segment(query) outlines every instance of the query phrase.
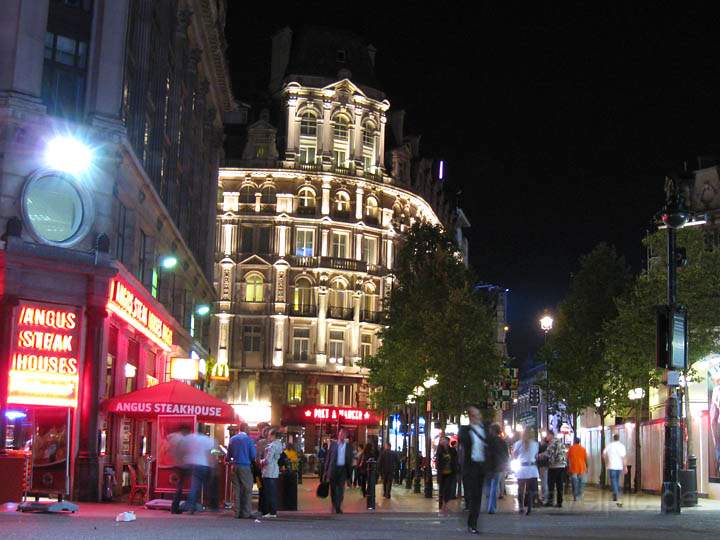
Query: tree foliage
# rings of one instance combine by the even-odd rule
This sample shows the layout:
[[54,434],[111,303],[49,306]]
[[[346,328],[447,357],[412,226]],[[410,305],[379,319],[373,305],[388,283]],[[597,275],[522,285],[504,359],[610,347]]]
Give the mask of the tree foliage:
[[498,376],[504,360],[497,349],[495,320],[489,307],[473,289],[471,275],[463,265],[454,242],[440,227],[423,224],[414,224],[396,258],[396,281],[389,301],[387,327],[382,333],[382,344],[375,356],[366,360],[365,365],[370,368],[370,383],[378,389],[372,394],[376,406],[388,410],[402,404],[428,377],[434,377],[438,383],[428,391],[435,409],[458,413],[468,402],[479,402],[487,399],[488,383]]

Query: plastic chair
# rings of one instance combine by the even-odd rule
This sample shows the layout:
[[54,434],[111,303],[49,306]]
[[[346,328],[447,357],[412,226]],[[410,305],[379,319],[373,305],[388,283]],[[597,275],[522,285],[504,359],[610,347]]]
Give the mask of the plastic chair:
[[[138,473],[134,465],[130,464],[127,465],[130,475],[130,479],[131,489],[128,504],[133,504],[136,495],[140,495],[142,493],[145,497],[148,492],[148,485],[144,478],[138,478]],[[142,503],[142,498],[140,502]]]

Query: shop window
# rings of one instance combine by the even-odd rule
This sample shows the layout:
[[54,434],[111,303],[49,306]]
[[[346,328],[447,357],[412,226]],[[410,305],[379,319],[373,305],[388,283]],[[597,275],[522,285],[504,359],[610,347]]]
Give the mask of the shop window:
[[302,383],[290,382],[287,386],[287,403],[302,403]]
[[124,368],[125,386],[125,393],[131,392],[137,389],[138,362],[139,356],[139,343],[132,339],[128,341],[127,358]]

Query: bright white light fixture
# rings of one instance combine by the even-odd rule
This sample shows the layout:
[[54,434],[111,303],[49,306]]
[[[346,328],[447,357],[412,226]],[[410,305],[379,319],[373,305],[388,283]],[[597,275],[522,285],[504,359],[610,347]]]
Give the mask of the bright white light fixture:
[[172,255],[163,256],[160,260],[160,264],[163,269],[169,270],[175,268],[178,262],[177,256]]
[[641,399],[645,397],[645,390],[642,388],[636,388],[628,391],[628,399],[633,400],[637,400]]
[[124,373],[126,378],[132,378],[136,376],[137,368],[133,365],[129,363],[126,363],[124,369]]
[[93,157],[93,152],[89,147],[73,137],[65,136],[57,136],[48,142],[45,151],[44,159],[47,166],[51,168],[75,175],[83,173],[90,167]]
[[547,332],[551,330],[553,326],[554,320],[550,315],[545,315],[540,319],[540,323],[541,329],[545,332]]
[[423,386],[427,389],[428,389],[434,386],[438,383],[437,379],[434,377],[430,377],[423,382]]
[[203,305],[198,305],[195,310],[197,315],[202,316],[203,316],[207,315],[210,311],[210,307],[206,304],[201,304]]

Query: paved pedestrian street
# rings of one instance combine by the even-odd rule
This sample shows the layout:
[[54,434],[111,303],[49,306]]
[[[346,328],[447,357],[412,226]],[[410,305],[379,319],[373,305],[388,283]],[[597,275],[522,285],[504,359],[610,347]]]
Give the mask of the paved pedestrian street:
[[[375,511],[368,511],[358,488],[347,490],[343,516],[330,514],[329,500],[318,500],[314,495],[316,481],[308,478],[299,488],[300,512],[280,512],[277,519],[235,520],[230,511],[175,516],[167,512],[120,504],[81,504],[78,514],[59,515],[20,513],[7,506],[0,514],[0,536],[1,540],[32,539],[123,539],[128,538],[225,540],[235,538],[268,539],[339,539],[348,540],[458,538],[469,538],[464,521],[467,515],[460,510],[458,501],[453,502],[451,516],[438,518],[435,501],[395,485],[391,501],[379,497]],[[518,515],[512,495],[501,499],[498,514],[481,516],[483,536],[490,538],[579,538],[614,539],[717,538],[717,528],[720,521],[720,503],[702,499],[698,507],[686,509],[678,517],[659,514],[659,497],[648,495],[626,496],[621,508],[611,501],[608,493],[590,487],[583,502],[569,502],[562,508],[540,508],[529,517]],[[135,510],[137,521],[115,523],[115,514],[130,509]]]

